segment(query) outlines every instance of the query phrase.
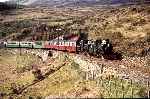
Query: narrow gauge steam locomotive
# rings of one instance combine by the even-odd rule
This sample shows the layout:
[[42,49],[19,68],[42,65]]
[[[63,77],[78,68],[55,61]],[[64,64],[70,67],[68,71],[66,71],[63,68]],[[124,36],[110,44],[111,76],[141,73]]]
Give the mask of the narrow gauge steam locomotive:
[[95,40],[97,41],[90,40],[86,40],[80,39],[82,38],[78,35],[72,34],[68,34],[70,35],[63,35],[56,38],[52,40],[48,41],[36,41],[32,42],[26,41],[19,41],[21,42],[16,41],[12,41],[2,42],[0,45],[0,47],[5,46],[7,48],[30,48],[39,49],[37,48],[42,49],[50,49],[63,51],[72,52],[86,52],[90,54],[91,55],[97,56],[102,55],[106,55],[111,54],[113,49],[111,44],[108,39],[106,40]]

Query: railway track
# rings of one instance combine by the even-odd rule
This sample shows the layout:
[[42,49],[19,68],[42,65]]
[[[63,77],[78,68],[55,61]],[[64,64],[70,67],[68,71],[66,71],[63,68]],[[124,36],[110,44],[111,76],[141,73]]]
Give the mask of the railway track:
[[[145,61],[148,57],[149,56],[145,57],[125,57],[121,60],[110,60],[99,58],[95,58],[95,57],[83,54],[69,53],[67,52],[57,51],[58,54],[56,55],[59,55],[59,53],[67,54],[68,55],[70,59],[72,59],[77,63],[79,64],[82,70],[88,74],[89,74],[89,78],[88,76],[87,79],[90,78],[94,79],[98,77],[104,75],[102,76],[112,75],[117,76],[121,79],[132,80],[135,82],[146,84],[149,80],[150,82],[150,68],[146,66],[145,67],[146,63]],[[35,55],[38,56],[38,55],[42,57],[45,55],[47,57],[48,55],[48,53],[46,53],[50,50],[28,49],[20,49],[23,51],[27,53],[30,53]],[[19,49],[15,49],[17,53],[18,50]],[[45,62],[47,58],[45,58],[44,57]],[[56,52],[55,50],[54,52]]]

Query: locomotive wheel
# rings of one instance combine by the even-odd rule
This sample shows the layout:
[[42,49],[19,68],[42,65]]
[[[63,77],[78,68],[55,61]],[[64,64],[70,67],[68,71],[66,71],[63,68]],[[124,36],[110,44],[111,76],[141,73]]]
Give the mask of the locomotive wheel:
[[122,55],[120,53],[114,52],[116,53],[106,54],[108,55],[103,55],[104,59],[113,60],[122,60]]

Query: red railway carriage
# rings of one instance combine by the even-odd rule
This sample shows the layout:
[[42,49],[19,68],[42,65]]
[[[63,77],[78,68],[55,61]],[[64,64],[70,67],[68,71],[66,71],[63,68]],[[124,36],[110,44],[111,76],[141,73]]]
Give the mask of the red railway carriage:
[[49,49],[53,49],[58,50],[72,52],[76,52],[77,40],[78,42],[79,36],[77,35],[64,35],[66,36],[61,36],[55,39],[50,41],[46,41],[45,44],[45,48]]

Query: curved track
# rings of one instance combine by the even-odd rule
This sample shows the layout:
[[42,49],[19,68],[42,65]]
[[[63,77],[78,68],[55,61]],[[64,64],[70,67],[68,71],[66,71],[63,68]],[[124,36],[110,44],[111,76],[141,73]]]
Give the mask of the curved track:
[[[122,79],[132,80],[136,82],[139,82],[145,84],[149,81],[150,81],[150,68],[147,66],[146,61],[148,59],[148,55],[147,57],[123,57],[123,59],[121,60],[110,60],[99,58],[95,58],[95,57],[83,54],[70,53],[68,52],[57,51],[59,56],[59,52],[60,53],[68,54],[68,56],[80,65],[82,70],[86,72],[91,72],[91,75],[94,75],[94,79],[95,78],[101,75],[107,75],[105,74],[112,75],[116,75],[120,77]],[[31,53],[38,56],[38,55],[45,55],[43,54],[49,51],[47,49],[46,51],[39,49],[41,50],[33,49],[22,49],[22,51],[29,53]],[[95,74],[92,74],[93,70]],[[47,59],[46,61],[48,61]]]

